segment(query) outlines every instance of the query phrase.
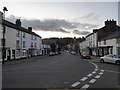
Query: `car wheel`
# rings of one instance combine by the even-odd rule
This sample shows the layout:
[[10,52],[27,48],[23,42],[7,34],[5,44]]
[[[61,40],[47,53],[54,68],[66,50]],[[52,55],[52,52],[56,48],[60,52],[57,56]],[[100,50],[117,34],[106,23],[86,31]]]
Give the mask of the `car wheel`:
[[116,60],[118,61],[114,62],[118,65],[120,65],[120,61]]
[[104,63],[104,59],[100,59],[100,62]]

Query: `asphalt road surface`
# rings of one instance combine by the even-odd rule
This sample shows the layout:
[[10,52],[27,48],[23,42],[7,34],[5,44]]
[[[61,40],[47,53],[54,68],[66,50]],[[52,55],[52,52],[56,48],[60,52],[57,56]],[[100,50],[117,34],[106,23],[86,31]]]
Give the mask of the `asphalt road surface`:
[[99,88],[120,88],[120,84],[119,81],[120,81],[119,77],[120,73],[119,68],[120,66],[114,64],[106,63],[100,63],[99,60],[93,60],[95,59],[89,60],[85,59],[81,59],[79,55],[73,55],[69,53],[65,52],[62,53],[62,54],[54,56],[43,56],[45,57],[40,56],[36,58],[34,56],[30,61],[22,62],[23,63],[6,64],[2,66],[2,88],[54,88],[73,89],[80,89]]

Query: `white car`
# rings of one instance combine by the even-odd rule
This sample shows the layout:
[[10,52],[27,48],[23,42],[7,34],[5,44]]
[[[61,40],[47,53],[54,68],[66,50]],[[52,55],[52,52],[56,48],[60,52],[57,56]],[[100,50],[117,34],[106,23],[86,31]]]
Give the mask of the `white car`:
[[109,54],[111,55],[106,55],[100,58],[100,62],[104,62],[102,63],[107,62],[118,64],[120,64],[120,55],[115,55]]

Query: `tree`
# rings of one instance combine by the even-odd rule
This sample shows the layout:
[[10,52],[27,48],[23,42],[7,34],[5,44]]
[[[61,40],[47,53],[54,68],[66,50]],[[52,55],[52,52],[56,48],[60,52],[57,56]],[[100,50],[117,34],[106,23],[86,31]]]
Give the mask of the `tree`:
[[58,46],[54,43],[52,43],[50,44],[51,52],[56,52],[56,47]]

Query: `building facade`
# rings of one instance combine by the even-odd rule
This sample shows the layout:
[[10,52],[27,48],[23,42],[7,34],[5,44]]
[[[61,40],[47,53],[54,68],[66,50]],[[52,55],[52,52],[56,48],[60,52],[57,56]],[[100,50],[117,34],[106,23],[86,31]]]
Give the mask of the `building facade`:
[[89,52],[90,55],[97,56],[98,54],[98,48],[97,50],[98,46],[97,42],[98,40],[97,31],[99,30],[95,29],[92,31],[94,32],[86,36],[86,51]]
[[109,20],[105,21],[105,26],[99,29],[95,29],[92,31],[94,32],[86,36],[86,51],[89,52],[90,55],[99,56],[103,56],[109,54],[113,54],[120,55],[120,27],[117,25],[115,20]]
[[80,42],[79,45],[80,50],[80,54],[84,54],[82,53],[86,52],[86,40],[84,40]]
[[120,28],[117,24],[116,26],[116,21],[114,20],[108,20],[106,21],[105,22],[105,26],[99,29],[97,33],[98,33],[98,44],[99,56],[103,56],[107,54],[113,54],[120,55]]
[[42,49],[42,40],[41,36],[37,35],[36,33],[32,32],[32,27],[28,27],[28,29],[25,28],[21,26],[21,22],[20,19],[17,19],[14,25],[13,23],[12,23],[5,20],[3,20],[2,25],[4,25],[6,30],[5,33],[6,38],[5,36],[6,45],[5,47],[6,55],[5,60],[10,60],[15,59],[26,58],[34,56],[41,55]]

